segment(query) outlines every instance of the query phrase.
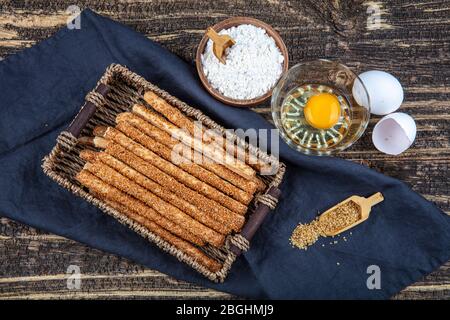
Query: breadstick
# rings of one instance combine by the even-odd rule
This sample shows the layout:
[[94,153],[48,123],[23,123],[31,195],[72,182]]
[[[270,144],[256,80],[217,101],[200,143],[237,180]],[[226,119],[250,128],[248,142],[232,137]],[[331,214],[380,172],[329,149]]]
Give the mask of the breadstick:
[[100,134],[97,136],[93,137],[87,136],[83,136],[78,138],[78,143],[82,144],[80,145],[85,145],[92,146],[100,148],[106,148],[107,143],[105,139],[100,136]]
[[[213,218],[229,227],[234,231],[240,231],[245,221],[244,217],[226,208],[220,204],[191,189],[178,181],[167,173],[155,166],[152,162],[154,159],[148,150],[133,141],[116,130],[119,136],[118,143],[112,140],[108,142],[105,152],[122,161],[131,167],[145,175],[154,181],[161,184],[187,201],[191,202],[198,207],[212,216]],[[121,135],[124,139],[120,139]],[[119,144],[122,141],[123,145]]]
[[211,216],[215,220],[222,223],[228,234],[230,230],[239,231],[246,219],[241,215],[235,213],[212,200],[187,187],[169,175],[159,169],[149,162],[144,160],[132,152],[127,150],[120,145],[111,143],[106,149],[105,152],[120,160],[152,180],[167,188],[174,193],[185,200],[193,204],[204,212]]
[[[195,134],[195,122],[182,113],[179,109],[171,105],[167,101],[151,91],[147,91],[144,95],[144,100],[157,111],[179,128],[186,129],[194,138]],[[230,147],[230,146],[225,145],[225,140],[221,134],[215,131],[209,130],[207,134],[214,138],[215,143],[219,144],[227,152],[234,157],[245,155],[244,162],[260,172],[263,166],[270,166],[239,146],[234,144]],[[205,130],[199,131],[201,132],[203,143],[207,140],[210,140],[205,135]],[[198,126],[197,130],[200,130]]]
[[[132,151],[139,156],[150,162],[165,172],[166,172],[186,185],[199,192],[212,200],[221,201],[223,198],[220,192],[189,174],[180,168],[163,159],[154,153],[131,139],[116,129],[109,127],[108,128],[105,133],[104,137],[115,142]],[[222,205],[234,212],[244,215],[247,209],[245,206],[233,207],[228,203],[223,203]]]
[[[222,204],[231,210],[243,214],[247,211],[247,206],[239,202],[219,191],[221,179],[215,176],[217,181],[212,186],[207,183],[211,181],[212,174],[195,164],[181,163],[177,166],[189,174],[198,181],[202,182],[203,189],[207,192],[210,198]],[[135,141],[139,143],[159,156],[169,162],[171,161],[171,151],[157,142],[127,123],[123,122],[116,126],[116,128]]]
[[136,104],[132,109],[133,113],[137,114],[157,127],[169,133],[169,134],[177,136],[183,143],[191,147],[196,148],[197,151],[201,152],[208,157],[217,162],[222,163],[230,169],[246,178],[254,177],[256,173],[252,168],[238,159],[229,155],[225,156],[223,148],[215,148],[218,147],[211,144],[203,144],[202,141],[197,138],[192,136],[174,125],[160,116],[149,110],[144,106]]
[[150,220],[145,218],[141,216],[137,213],[116,202],[111,201],[102,199],[110,206],[146,228],[148,230],[161,238],[188,256],[194,259],[196,262],[205,267],[210,271],[215,272],[219,271],[221,267],[220,263],[206,255],[206,254],[191,244],[175,236],[168,231],[162,228]]
[[101,195],[109,200],[120,203],[129,209],[134,211],[154,222],[162,228],[169,230],[176,235],[185,240],[201,246],[202,246],[206,243],[198,237],[183,228],[157,213],[157,212],[142,202],[130,196],[105,182],[101,179],[88,171],[84,169],[77,174],[76,179],[83,185],[87,187],[91,191]]
[[[100,148],[106,148],[107,142],[102,136],[103,136],[107,128],[103,126],[96,126],[92,132],[97,135],[94,137],[80,137],[78,142],[82,144],[93,146]],[[250,180],[244,178],[230,170],[228,170],[228,176],[233,175],[233,173],[235,177],[234,181],[238,181],[241,180],[241,185],[244,185],[248,183],[255,184],[257,191],[261,191],[265,189],[265,184],[257,176],[249,178]],[[220,166],[222,165],[213,163],[209,166]],[[208,165],[208,162],[203,162]],[[153,127],[157,129],[154,125]]]
[[[191,162],[186,164],[182,159],[178,166],[195,177],[204,182],[221,191],[214,200],[219,201],[228,207],[239,208],[239,207],[246,212],[246,206],[252,199],[252,195],[248,194],[226,181],[195,163]],[[169,148],[153,139],[127,122],[121,122],[117,124],[116,128],[137,142],[138,142],[163,158],[168,161],[172,161],[172,152]],[[227,195],[223,195],[221,192],[225,193]],[[234,198],[235,200],[231,199],[230,197]]]
[[[166,132],[156,127],[135,114],[128,112],[117,114],[116,119],[116,123],[125,122],[129,123],[159,142],[165,145],[169,148],[172,149],[178,145],[179,141],[173,138]],[[206,160],[199,163],[201,166],[246,192],[251,195],[255,193],[257,186],[255,182],[246,179],[230,170],[221,164]],[[192,152],[188,160],[193,161],[197,159],[203,159],[203,155],[192,148]]]
[[103,136],[105,133],[107,129],[107,127],[105,126],[101,126],[99,125],[93,128],[93,133],[95,137],[100,138],[98,137],[103,137]]
[[[268,161],[262,160],[260,156],[255,155],[249,151],[248,147],[242,146],[237,140],[232,142],[226,138],[217,130],[209,130],[203,135],[210,136],[213,138],[214,143],[216,143],[223,147],[226,152],[232,156],[242,161],[254,169],[259,173],[266,172],[271,172],[272,166]],[[204,140],[212,140],[208,137]]]
[[99,153],[98,152],[86,149],[85,149],[81,151],[80,151],[79,155],[81,159],[85,160],[87,162],[92,162],[97,161],[98,157],[97,159]]
[[[223,152],[218,150],[212,145],[203,144],[202,141],[193,138],[164,119],[141,105],[134,105],[132,109],[133,112],[151,123],[155,126],[167,132],[176,136],[185,144],[190,147],[195,149],[214,161],[222,164],[232,171],[243,177],[256,183],[258,192],[265,189],[265,185],[261,180],[257,178],[254,170],[249,166],[241,161],[233,155],[225,156]],[[232,156],[233,161],[228,160]]]
[[154,182],[130,167],[121,161],[106,153],[102,152],[95,152],[88,150],[84,150],[80,153],[80,157],[92,163],[100,161],[114,169],[131,180],[149,190],[166,202],[170,203],[200,222],[218,232],[224,235],[231,230],[217,221],[207,214],[183,199],[177,196],[169,190],[162,188],[159,184]]
[[184,213],[174,206],[162,200],[149,191],[143,188],[136,183],[122,175],[110,167],[100,162],[93,163],[87,162],[83,168],[96,175],[109,184],[133,196],[137,199],[145,203],[166,218],[188,230],[194,235],[213,245],[218,247],[224,244],[224,236],[205,226],[188,215]]
[[174,107],[168,103],[162,98],[157,95],[154,92],[148,91],[144,93],[144,100],[150,105],[157,111],[163,115],[170,121],[179,128],[183,128],[187,130],[193,137],[195,134],[195,123],[190,119],[183,114],[179,109]]

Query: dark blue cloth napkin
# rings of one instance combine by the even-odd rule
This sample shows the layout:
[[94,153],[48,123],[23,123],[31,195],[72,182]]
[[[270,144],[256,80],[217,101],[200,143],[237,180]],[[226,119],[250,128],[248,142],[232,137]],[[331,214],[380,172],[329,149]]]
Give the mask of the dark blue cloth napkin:
[[[230,128],[271,128],[270,124],[257,114],[250,111],[226,106],[215,100],[204,91],[193,68],[160,46],[125,26],[86,10],[81,14],[81,29],[63,29],[50,38],[33,47],[0,62],[0,211],[1,215],[127,258],[175,277],[245,297],[260,298],[353,298],[377,299],[387,298],[438,267],[450,258],[450,218],[401,182],[354,163],[334,158],[303,156],[282,143],[280,149],[281,157],[288,165],[281,202],[276,210],[270,214],[255,237],[248,252],[238,259],[224,284],[215,284],[163,252],[113,219],[54,183],[41,170],[41,159],[51,150],[59,133],[66,128],[83,103],[84,97],[111,63],[120,63],[193,106],[199,108],[218,122]],[[335,244],[330,244],[330,239],[320,240],[306,251],[291,248],[289,238],[296,224],[310,221],[320,212],[353,194],[368,196],[378,191],[384,193],[385,201],[374,207],[369,220],[345,234],[347,241],[340,240]],[[367,281],[372,272],[369,266],[380,270],[381,289],[368,289]]]

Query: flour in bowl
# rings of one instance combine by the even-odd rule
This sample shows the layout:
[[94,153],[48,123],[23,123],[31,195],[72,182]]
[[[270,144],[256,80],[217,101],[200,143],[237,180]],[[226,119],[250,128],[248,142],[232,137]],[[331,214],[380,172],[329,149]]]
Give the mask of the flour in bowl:
[[276,83],[282,74],[284,58],[280,50],[277,46],[273,38],[268,35],[264,29],[249,24],[245,24],[220,31],[219,34],[226,34],[230,36],[235,40],[236,44],[226,50],[226,64],[222,64],[215,56],[212,49],[213,41],[209,40],[202,58],[202,64],[205,75],[211,85],[224,96],[235,99],[244,100],[256,98],[265,94],[274,87]]

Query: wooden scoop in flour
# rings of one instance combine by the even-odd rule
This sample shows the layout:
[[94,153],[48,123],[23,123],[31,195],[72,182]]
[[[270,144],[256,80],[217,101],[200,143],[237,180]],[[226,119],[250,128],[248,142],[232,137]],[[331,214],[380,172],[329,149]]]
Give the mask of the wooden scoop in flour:
[[[325,227],[323,231],[326,236],[334,236],[359,224],[368,219],[372,206],[376,205],[384,200],[383,196],[379,191],[368,198],[354,195],[350,197],[326,211],[320,215],[319,220],[323,225],[327,226],[334,223],[335,228],[331,227]],[[351,210],[353,209],[357,210],[357,217],[353,219],[354,215],[350,214],[347,215],[343,210]],[[348,225],[345,221],[344,216],[349,220]],[[341,210],[338,214],[336,210]]]
[[224,64],[226,63],[224,55],[225,55],[225,50],[235,44],[235,42],[230,36],[226,35],[219,35],[213,28],[209,27],[206,34],[213,42],[213,51],[214,55],[218,58],[221,63]]

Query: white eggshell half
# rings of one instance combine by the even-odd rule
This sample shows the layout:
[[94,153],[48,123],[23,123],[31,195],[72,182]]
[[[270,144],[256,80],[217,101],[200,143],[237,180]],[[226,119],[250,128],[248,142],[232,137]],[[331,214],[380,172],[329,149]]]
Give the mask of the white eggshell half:
[[372,135],[372,139],[375,146],[381,152],[392,155],[397,155],[407,150],[411,146],[415,139],[417,130],[414,119],[410,116],[404,113],[393,113],[382,118],[374,127]]
[[391,113],[397,110],[403,102],[404,94],[403,89],[399,81],[392,75],[383,71],[375,70],[371,70],[360,74],[358,79],[355,80],[352,91],[354,99],[358,104],[368,108],[369,106],[369,102],[363,88],[365,87],[368,93],[370,101],[370,110],[372,114],[383,115]]

